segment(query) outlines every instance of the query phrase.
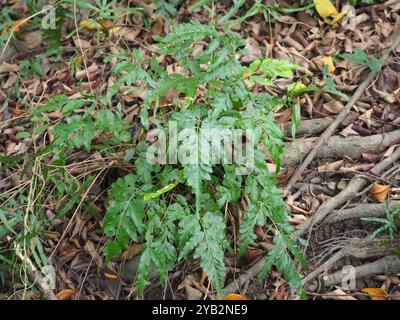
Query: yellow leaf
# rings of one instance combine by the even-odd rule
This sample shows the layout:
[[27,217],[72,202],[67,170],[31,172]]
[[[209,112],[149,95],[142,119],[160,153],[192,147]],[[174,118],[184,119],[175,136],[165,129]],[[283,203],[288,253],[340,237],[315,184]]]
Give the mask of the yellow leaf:
[[113,28],[113,23],[111,21],[107,20],[100,20],[99,22],[101,26],[105,29],[109,29]]
[[331,0],[313,0],[316,10],[321,17],[325,19],[326,18],[331,17],[335,17],[338,13],[335,7],[330,1]]
[[79,23],[79,27],[90,30],[95,30],[102,29],[102,25],[99,23],[93,20],[84,20]]
[[334,66],[333,60],[331,56],[324,56],[322,59],[323,63],[328,66],[329,73],[333,74],[335,70],[335,64]]
[[221,300],[247,300],[247,298],[241,295],[237,294],[229,294],[227,295],[222,297]]
[[382,185],[378,183],[374,183],[371,188],[370,195],[369,193],[370,198],[378,202],[384,202],[388,195],[391,189],[390,186],[386,185]]
[[347,15],[347,12],[341,12],[337,14],[336,14],[331,22],[331,25],[335,25],[338,22],[345,16]]
[[26,18],[24,18],[14,21],[13,22],[12,27],[12,31],[16,34],[20,33],[22,29],[30,23],[30,20]]
[[78,289],[74,288],[72,289],[66,289],[59,292],[56,295],[59,300],[64,300],[68,299],[73,296],[72,295],[76,293]]
[[104,273],[105,278],[106,278],[114,280],[118,279],[118,276],[117,276],[113,274],[108,273]]
[[83,58],[83,56],[81,55],[79,55],[75,57],[74,61],[75,69],[77,72],[82,70]]
[[[372,295],[387,295],[387,293],[385,289],[379,288],[364,288],[360,290],[362,291],[360,292],[366,293]],[[376,296],[370,296],[370,299],[373,300],[387,300],[387,298],[386,297]]]
[[251,75],[251,73],[245,72],[244,72],[242,76],[243,81],[244,80],[250,77]]

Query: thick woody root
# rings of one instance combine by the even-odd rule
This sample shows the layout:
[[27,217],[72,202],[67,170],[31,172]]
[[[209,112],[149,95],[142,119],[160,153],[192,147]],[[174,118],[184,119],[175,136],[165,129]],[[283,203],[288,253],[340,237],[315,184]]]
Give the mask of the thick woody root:
[[372,217],[377,218],[386,217],[386,209],[390,211],[394,210],[400,206],[400,201],[391,201],[386,208],[384,204],[379,204],[363,203],[358,205],[351,208],[340,210],[336,210],[326,218],[325,222],[331,224],[341,222],[347,220],[359,219]]
[[[315,155],[314,159],[331,158],[335,159],[339,158],[348,157],[355,159],[360,157],[362,153],[371,152],[382,152],[388,147],[400,141],[400,130],[396,130],[388,133],[362,137],[360,136],[345,137],[335,136],[329,139],[321,148],[320,152]],[[282,164],[283,167],[293,167],[299,164],[306,155],[313,149],[318,138],[309,138],[305,139],[299,139],[294,142],[287,144],[283,157]]]
[[240,274],[240,276],[235,279],[224,288],[223,288],[222,292],[225,296],[226,295],[230,293],[240,292],[242,287],[251,280],[257,278],[257,276],[261,270],[262,267],[265,262],[265,259],[261,258],[261,259],[254,264],[254,265],[244,272]]
[[[301,121],[299,125],[296,129],[296,137],[301,136],[310,135],[314,135],[319,134],[325,130],[334,121],[334,117],[326,117],[322,118],[318,118],[305,120]],[[290,122],[285,124],[284,124],[282,129],[285,134],[287,137],[291,137],[291,128],[292,124]]]
[[323,286],[328,287],[334,284],[339,284],[342,280],[344,275],[341,270],[329,275],[328,272],[340,262],[343,258],[352,257],[360,260],[376,258],[381,258],[373,263],[369,263],[355,268],[356,271],[355,276],[358,278],[366,277],[371,275],[385,273],[396,273],[400,271],[400,259],[394,255],[398,249],[400,243],[400,239],[389,239],[385,238],[379,239],[372,239],[366,238],[362,239],[354,238],[346,243],[342,248],[317,268],[302,279],[302,282],[308,290],[313,291],[317,289],[318,280],[322,280]]
[[[387,256],[373,262],[362,265],[355,267],[353,271],[356,279],[358,279],[366,277],[370,277],[371,275],[386,274],[396,274],[400,272],[400,258],[394,255],[390,255],[392,256]],[[341,270],[330,275],[323,277],[323,284],[325,288],[338,284],[342,283],[344,279],[344,274]]]
[[[319,154],[324,145],[328,142],[329,138],[333,135],[337,128],[345,119],[347,115],[354,105],[370,84],[374,79],[376,75],[380,72],[380,67],[375,70],[371,70],[369,74],[359,86],[345,106],[335,119],[329,126],[320,136],[315,142],[315,144],[311,151],[306,155],[304,159],[300,165],[291,177],[285,188],[285,191],[289,191],[293,187],[304,171],[313,160],[317,154]],[[384,50],[382,57],[383,61],[387,59],[392,51],[400,44],[400,30],[396,30],[387,41],[387,45],[391,43],[390,47]]]
[[[353,199],[356,194],[365,186],[368,181],[365,177],[355,176],[350,181],[346,188],[334,197],[326,201],[321,205],[317,211],[312,217],[301,224],[299,229],[295,232],[298,236],[302,236],[315,225],[319,223],[323,220],[338,207]],[[395,151],[388,157],[379,162],[374,168],[370,170],[370,173],[374,175],[378,175],[384,171],[388,166],[396,162],[400,157],[400,148]]]

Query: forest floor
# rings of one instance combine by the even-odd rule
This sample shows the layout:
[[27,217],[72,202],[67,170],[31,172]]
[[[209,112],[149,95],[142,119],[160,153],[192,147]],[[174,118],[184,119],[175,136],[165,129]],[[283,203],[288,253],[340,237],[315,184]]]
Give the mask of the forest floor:
[[[278,178],[289,213],[289,222],[307,243],[301,247],[308,269],[298,268],[308,299],[400,299],[400,238],[398,234],[400,210],[400,43],[400,0],[376,1],[372,4],[356,3],[353,15],[333,25],[312,7],[296,11],[301,2],[278,0],[265,10],[250,16],[231,29],[245,39],[247,54],[240,61],[246,65],[261,57],[282,59],[299,65],[293,77],[278,80],[264,90],[277,97],[283,97],[289,84],[299,80],[306,86],[325,84],[324,68],[326,64],[335,88],[342,96],[320,91],[305,91],[295,99],[302,113],[295,137],[291,135],[293,109],[280,106],[274,112],[275,119],[285,134],[285,149]],[[101,30],[82,25],[93,13],[88,9],[67,15],[60,29],[61,41],[57,47],[46,44],[40,24],[20,22],[31,14],[23,1],[0,0],[0,25],[4,28],[0,64],[0,299],[125,299],[136,298],[134,282],[143,245],[134,242],[118,257],[107,263],[101,253],[105,240],[101,221],[107,205],[105,197],[112,182],[132,167],[117,154],[108,158],[99,151],[76,150],[69,154],[65,170],[71,178],[86,182],[65,216],[57,216],[68,204],[54,197],[57,177],[42,185],[38,196],[42,213],[27,216],[35,207],[35,186],[47,175],[33,158],[54,139],[52,128],[72,114],[84,114],[87,110],[82,105],[68,113],[53,110],[45,111],[48,126],[32,121],[32,109],[38,108],[56,94],[65,94],[72,100],[82,98],[82,91],[90,92],[96,97],[102,97],[115,80],[110,68],[117,63],[117,55],[136,47],[145,60],[158,51],[152,36],[169,34],[174,24],[195,21],[207,24],[226,14],[233,6],[231,1],[209,1],[208,5],[190,10],[195,1],[179,1],[169,8],[150,1],[109,1],[113,8],[139,7],[145,18],[133,13],[124,13],[116,20],[101,23]],[[261,228],[255,229],[257,239],[240,260],[228,254],[224,258],[229,270],[223,289],[224,294],[238,293],[248,299],[281,300],[297,298],[281,274],[273,268],[261,282],[256,280],[263,258],[274,245]],[[197,260],[192,258],[177,263],[162,287],[157,277],[152,277],[142,296],[146,299],[202,299],[215,298]],[[138,120],[144,93],[137,90],[118,93],[119,103],[114,105],[129,124]],[[48,289],[40,284],[41,278],[34,280],[35,269],[49,261],[56,274],[55,287]],[[246,1],[228,20],[241,19],[255,1]],[[175,71],[179,68],[172,60],[160,55],[158,62]],[[346,1],[336,1],[339,12]],[[349,53],[347,59],[337,58],[342,53]],[[36,235],[27,238],[27,229]],[[166,97],[166,106],[174,97]],[[59,53],[49,55],[49,48]],[[9,39],[7,26],[13,33]],[[302,1],[303,7],[312,2]],[[118,31],[109,31],[119,25]]]

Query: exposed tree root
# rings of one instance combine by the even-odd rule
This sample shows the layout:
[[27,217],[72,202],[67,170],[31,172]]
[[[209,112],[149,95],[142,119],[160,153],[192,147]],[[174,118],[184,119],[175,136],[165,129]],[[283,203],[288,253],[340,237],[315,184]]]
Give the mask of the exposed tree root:
[[[374,151],[380,152],[400,140],[400,130],[396,130],[388,133],[362,137],[360,136],[354,136],[345,138],[338,136],[330,138],[321,148],[319,152],[315,155],[314,159],[329,158],[341,158],[344,156],[355,158],[360,157],[362,153]],[[287,143],[282,162],[282,166],[293,167],[300,163],[303,158],[313,150],[319,138],[309,138],[307,139],[299,139],[292,143]]]
[[252,266],[238,277],[236,278],[224,288],[223,287],[222,293],[225,295],[230,293],[239,292],[244,284],[245,284],[249,281],[256,278],[260,271],[265,261],[265,258],[262,258],[259,260]]
[[[334,119],[333,117],[326,117],[322,118],[318,118],[306,120],[303,120],[296,129],[296,136],[309,135],[313,135],[318,134],[324,131],[329,125],[333,123]],[[283,126],[283,130],[286,136],[291,136],[291,123],[288,123]]]
[[[334,211],[331,215],[328,216],[325,222],[330,224],[342,221],[353,219],[359,219],[367,217],[385,217],[386,213],[384,204],[377,204],[363,203],[348,209]],[[388,205],[388,209],[391,211],[395,209],[400,206],[400,201],[391,201]]]
[[[354,268],[354,272],[356,279],[367,277],[378,274],[395,274],[400,272],[400,258],[396,256],[392,255],[391,256],[387,256],[373,262],[358,266]],[[329,275],[323,277],[323,284],[325,288],[337,284],[341,284],[343,277],[343,272],[339,271]]]
[[[386,257],[377,261],[387,261],[388,272],[396,272],[400,271],[400,259],[396,257],[395,264],[392,264],[392,257],[388,261],[383,259],[388,258],[396,252],[400,244],[400,239],[372,239],[366,238],[362,239],[354,238],[348,241],[343,241],[343,247],[320,266],[303,278],[302,283],[310,290],[315,290],[315,279],[325,272],[325,274],[335,266],[342,258],[349,257],[360,259],[364,259]],[[340,274],[340,282],[343,277],[342,272],[337,272],[337,273],[323,278],[325,287],[334,284],[336,284]],[[376,271],[376,266],[381,267],[382,262],[376,262],[375,268],[371,268],[370,273],[365,274],[366,271],[357,273],[357,276],[362,277],[378,273],[386,270],[385,268],[380,272]]]
[[[324,132],[318,139],[315,143],[314,147],[306,156],[301,164],[296,171],[292,176],[287,185],[285,189],[288,192],[297,181],[307,167],[318,153],[320,153],[321,149],[335,131],[338,126],[343,122],[347,115],[354,105],[357,100],[361,97],[365,90],[373,80],[380,70],[382,68],[378,68],[378,69],[370,72],[363,82],[359,85],[357,89],[349,101],[343,109],[337,116],[335,120]],[[394,33],[391,38],[387,39],[391,41],[394,39],[393,43],[390,48],[386,49],[382,57],[383,60],[386,60],[389,56],[390,52],[398,46],[400,42],[400,30]]]
[[26,269],[28,275],[34,283],[38,289],[42,292],[45,299],[50,300],[58,300],[57,296],[54,293],[47,285],[48,284],[48,280],[43,277],[41,272],[36,269],[36,268],[29,257],[24,254],[23,251],[19,245],[17,244],[15,247],[15,251],[17,256],[19,257]]
[[[301,224],[299,229],[296,233],[300,236],[302,236],[310,229],[312,229],[312,226],[319,223],[329,214],[333,212],[333,210],[350,200],[364,187],[368,180],[365,178],[358,176],[354,176],[350,181],[346,188],[334,197],[326,201],[322,204],[314,215],[309,219],[305,221]],[[395,151],[388,157],[379,162],[374,168],[370,170],[370,173],[374,175],[378,175],[383,172],[386,168],[400,158],[400,148]]]

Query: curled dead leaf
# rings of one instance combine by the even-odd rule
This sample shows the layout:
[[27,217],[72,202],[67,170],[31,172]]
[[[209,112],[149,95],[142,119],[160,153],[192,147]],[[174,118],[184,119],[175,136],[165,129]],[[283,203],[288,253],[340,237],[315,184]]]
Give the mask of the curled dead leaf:
[[221,300],[248,300],[247,298],[239,294],[229,294],[227,295],[222,297]]
[[66,300],[72,297],[78,290],[79,289],[73,288],[72,289],[68,289],[62,290],[56,294],[56,295],[59,300]]
[[366,293],[371,295],[370,298],[372,300],[387,300],[387,298],[383,296],[387,295],[387,293],[385,289],[381,288],[364,288],[360,290],[362,291],[360,292]]
[[386,185],[382,185],[378,183],[374,183],[371,188],[371,190],[369,196],[372,199],[378,202],[384,202],[388,195],[390,191],[390,186]]
[[15,64],[11,64],[4,62],[1,64],[0,65],[0,73],[4,73],[17,72],[19,70],[19,66]]
[[204,284],[207,277],[207,275],[203,270],[201,274],[200,281],[199,280],[200,284]]
[[331,113],[335,114],[340,113],[344,106],[340,101],[334,99],[330,100],[330,101],[323,104],[323,108],[330,112]]
[[115,275],[110,273],[104,273],[104,277],[108,279],[114,280],[118,279],[118,276]]

